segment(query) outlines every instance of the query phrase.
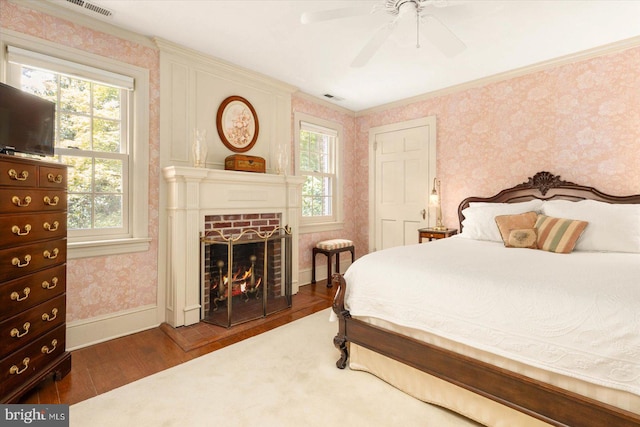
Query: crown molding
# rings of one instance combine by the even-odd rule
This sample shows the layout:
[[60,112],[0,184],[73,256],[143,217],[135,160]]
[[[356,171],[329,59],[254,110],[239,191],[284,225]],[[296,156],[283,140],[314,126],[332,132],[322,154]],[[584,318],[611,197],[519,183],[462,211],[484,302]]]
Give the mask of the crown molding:
[[410,104],[448,95],[498,82],[504,81],[569,64],[583,61],[602,56],[615,53],[634,48],[640,47],[640,36],[627,39],[567,55],[527,66],[482,78],[423,94],[359,111],[355,113],[356,117],[364,116],[389,110],[389,109],[402,107]]
[[48,0],[6,0],[9,2],[18,6],[27,8],[69,21],[75,24],[118,37],[151,48],[157,48],[152,40],[148,37],[132,31],[130,31],[104,21],[73,10],[69,8]]

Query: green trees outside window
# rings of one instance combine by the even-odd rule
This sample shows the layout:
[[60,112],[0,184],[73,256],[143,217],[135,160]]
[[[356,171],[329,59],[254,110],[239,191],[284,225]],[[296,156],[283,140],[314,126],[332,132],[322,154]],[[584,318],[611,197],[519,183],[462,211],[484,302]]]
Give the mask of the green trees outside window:
[[332,135],[305,129],[301,129],[300,134],[299,160],[300,164],[300,172],[305,178],[302,189],[302,217],[331,217],[333,213],[332,203],[334,190],[335,176],[335,160],[334,155],[335,151],[336,137]]
[[56,103],[56,155],[62,163],[69,165],[68,194],[68,229],[73,230],[91,230],[121,228],[124,226],[124,194],[127,162],[126,113],[126,90],[119,88],[50,71],[23,66],[21,77],[22,89]]

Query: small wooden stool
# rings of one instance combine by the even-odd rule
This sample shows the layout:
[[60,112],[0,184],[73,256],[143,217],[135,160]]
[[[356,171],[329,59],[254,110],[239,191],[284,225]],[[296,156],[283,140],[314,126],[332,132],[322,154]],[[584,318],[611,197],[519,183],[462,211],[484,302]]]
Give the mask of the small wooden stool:
[[332,258],[335,253],[336,255],[336,272],[340,273],[340,252],[351,251],[352,264],[354,262],[355,256],[355,248],[351,240],[343,239],[334,239],[318,242],[313,249],[312,276],[312,284],[316,283],[316,254],[320,253],[325,255],[328,257],[327,262],[327,287],[332,287],[331,279],[332,275]]

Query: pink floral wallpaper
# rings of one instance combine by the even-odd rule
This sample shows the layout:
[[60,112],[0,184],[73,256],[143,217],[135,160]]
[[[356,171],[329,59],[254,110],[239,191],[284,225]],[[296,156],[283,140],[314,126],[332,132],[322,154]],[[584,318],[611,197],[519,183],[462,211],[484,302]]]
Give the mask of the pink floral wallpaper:
[[149,251],[125,255],[70,260],[68,264],[67,303],[67,321],[75,321],[105,315],[156,303],[158,280],[157,254],[158,250],[158,207],[159,175],[159,54],[157,50],[84,27],[68,21],[22,7],[4,0],[0,0],[0,27],[12,30],[148,69],[150,73],[149,176],[149,235],[152,239]]
[[[353,140],[347,141],[349,161],[345,162],[347,175],[345,209],[347,220],[354,222],[342,233],[329,233],[303,236],[300,246],[300,270],[311,267],[311,248],[314,242],[340,234],[355,239],[358,257],[367,252],[369,235],[368,202],[368,140],[369,128],[435,115],[437,126],[437,174],[442,182],[444,224],[458,228],[457,207],[461,200],[470,195],[490,196],[504,188],[524,182],[536,172],[546,170],[566,180],[597,187],[603,191],[619,195],[640,193],[640,57],[640,47],[637,47],[462,91],[376,112],[339,116],[346,128],[354,130]],[[294,98],[293,108],[323,118],[337,114],[312,102]]]
[[[432,115],[436,116],[438,147],[437,174],[442,183],[444,221],[447,225],[457,227],[457,204],[468,195],[490,196],[507,186],[523,182],[538,171],[547,170],[567,180],[594,186],[614,194],[640,194],[640,48],[638,47],[462,91],[380,111],[351,114],[295,94],[292,99],[292,114],[298,111],[343,124],[345,227],[343,231],[301,235],[299,269],[311,269],[311,248],[318,240],[343,236],[355,240],[357,257],[365,254],[368,247],[368,134],[369,128]],[[143,67],[150,70],[149,234],[152,240],[149,252],[126,255],[73,260],[68,265],[68,321],[77,321],[156,303],[158,282],[159,143],[159,54],[157,50],[0,0],[0,26],[9,29]]]
[[359,242],[368,240],[368,214],[365,208],[368,204],[368,132],[371,127],[434,115],[437,123],[437,174],[442,182],[443,212],[445,225],[458,228],[457,207],[461,200],[470,195],[491,196],[503,188],[524,182],[537,171],[549,171],[566,180],[596,187],[605,192],[620,195],[640,193],[640,68],[640,46],[631,49],[565,65],[507,80],[378,112],[360,115],[356,120],[356,143],[353,185],[358,191],[357,203],[346,208],[355,212]]

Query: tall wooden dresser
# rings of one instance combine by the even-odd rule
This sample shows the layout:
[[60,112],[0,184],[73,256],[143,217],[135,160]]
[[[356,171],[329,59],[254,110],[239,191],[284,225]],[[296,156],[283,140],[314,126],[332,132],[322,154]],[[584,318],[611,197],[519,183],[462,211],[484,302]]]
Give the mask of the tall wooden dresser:
[[0,154],[0,403],[14,402],[52,372],[56,380],[65,376],[71,370],[71,355],[65,349],[67,226],[67,171],[64,165]]

